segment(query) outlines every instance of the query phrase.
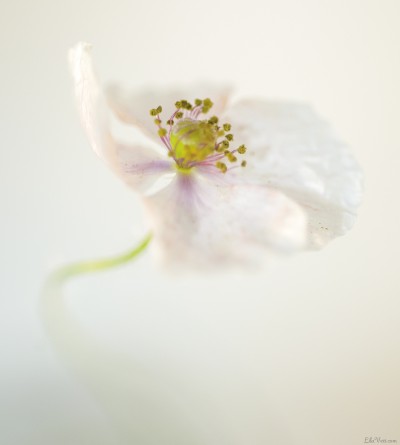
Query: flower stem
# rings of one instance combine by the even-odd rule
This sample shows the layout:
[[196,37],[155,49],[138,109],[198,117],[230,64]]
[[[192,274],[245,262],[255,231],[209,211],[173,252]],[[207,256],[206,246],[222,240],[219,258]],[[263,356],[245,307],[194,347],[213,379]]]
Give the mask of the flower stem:
[[147,248],[152,238],[152,234],[150,232],[139,244],[131,250],[125,253],[109,258],[97,260],[79,262],[65,266],[58,270],[52,275],[52,279],[58,281],[63,281],[74,276],[87,273],[100,271],[115,267],[128,262],[134,259]]
[[[142,370],[122,354],[117,353],[114,349],[109,347],[87,331],[69,305],[64,290],[64,285],[68,279],[78,275],[105,270],[127,263],[134,259],[147,248],[152,238],[152,234],[148,234],[137,246],[125,253],[109,258],[91,261],[84,261],[65,266],[55,271],[46,281],[43,287],[40,300],[40,311],[44,329],[55,350],[65,364],[88,388],[109,414],[112,420],[118,427],[121,435],[132,436],[138,433],[132,429],[132,423],[125,414],[130,412],[137,411],[139,406],[136,397],[139,391],[143,391],[143,382],[150,378],[141,374]],[[151,386],[152,391],[157,383],[150,380]]]

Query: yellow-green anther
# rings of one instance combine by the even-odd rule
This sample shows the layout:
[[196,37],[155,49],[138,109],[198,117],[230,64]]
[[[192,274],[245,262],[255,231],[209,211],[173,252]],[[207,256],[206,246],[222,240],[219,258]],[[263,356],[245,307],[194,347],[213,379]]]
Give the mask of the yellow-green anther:
[[156,109],[151,109],[150,112],[151,117],[152,116],[156,116],[158,114]]
[[174,123],[175,122],[171,119],[170,119],[166,121],[167,125],[173,125]]
[[223,129],[226,131],[230,131],[231,129],[231,124],[227,123],[226,122],[223,126]]
[[247,163],[246,159],[245,161],[244,159],[241,163],[242,168],[243,167],[246,167]]
[[183,117],[183,112],[177,112],[175,115],[177,119],[179,119]]
[[160,106],[158,106],[156,110],[159,115],[162,111],[162,107]]
[[208,98],[204,99],[203,103],[205,107],[211,108],[214,105],[212,101]]
[[161,124],[161,120],[157,118],[157,119],[154,120],[154,122],[156,125],[160,125]]
[[239,146],[237,150],[239,152],[237,153],[243,154],[247,151],[247,147],[246,149],[245,145],[240,145],[242,146]]
[[224,149],[229,148],[229,142],[226,140],[224,140],[220,143],[221,145]]
[[182,102],[181,101],[177,101],[175,104],[176,108],[178,108],[178,109],[182,107]]
[[217,124],[218,122],[218,118],[217,116],[213,116],[209,119],[209,123],[213,124]]
[[225,163],[221,162],[218,162],[215,164],[217,168],[221,170],[222,173],[226,173],[227,169],[227,167]]
[[158,131],[159,136],[162,137],[166,136],[167,132],[167,130],[163,128],[160,128]]
[[203,101],[202,103],[202,100],[198,99],[195,99],[195,105],[198,106],[202,105]]
[[232,141],[233,139],[233,134],[228,134],[224,137],[229,141]]

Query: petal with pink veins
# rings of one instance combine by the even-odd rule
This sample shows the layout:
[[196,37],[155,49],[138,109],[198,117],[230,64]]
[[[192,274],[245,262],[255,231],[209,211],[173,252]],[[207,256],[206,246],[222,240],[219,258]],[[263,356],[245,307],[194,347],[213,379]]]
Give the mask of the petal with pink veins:
[[246,155],[247,167],[240,172],[244,180],[256,183],[261,183],[278,189],[297,202],[305,211],[308,217],[308,248],[317,248],[339,235],[342,235],[352,227],[356,217],[356,210],[360,203],[362,192],[362,174],[358,165],[346,147],[337,137],[329,125],[324,121],[308,106],[304,104],[255,100],[247,100],[236,103],[225,115],[230,121],[235,134],[235,139],[246,144],[248,149]]
[[214,267],[234,263],[245,264],[254,259],[266,250],[291,251],[303,248],[306,241],[306,216],[301,207],[281,192],[267,187],[243,184],[238,185],[214,183],[209,177],[193,174],[178,174],[170,185],[159,193],[145,199],[145,203],[155,235],[155,241],[164,263],[176,265],[196,265],[202,267]]
[[95,152],[109,164],[110,168],[130,186],[141,191],[145,190],[164,173],[172,170],[172,161],[153,150],[153,142],[142,137],[139,143],[128,145],[117,142],[110,129],[109,109],[105,98],[99,85],[93,70],[90,44],[80,43],[69,52],[69,60],[74,82],[76,98],[81,120],[89,139],[91,145]]
[[184,99],[192,102],[197,98],[201,99],[210,98],[214,103],[210,115],[213,114],[219,115],[224,111],[228,102],[231,89],[223,86],[204,84],[195,84],[187,88],[183,87],[166,89],[161,89],[153,88],[150,90],[129,92],[117,85],[112,85],[107,88],[106,93],[109,105],[121,121],[138,127],[144,131],[147,135],[154,138],[159,141],[156,128],[153,122],[153,119],[149,119],[149,110],[161,105],[163,109],[162,114],[167,121],[176,109],[175,104],[178,100]]

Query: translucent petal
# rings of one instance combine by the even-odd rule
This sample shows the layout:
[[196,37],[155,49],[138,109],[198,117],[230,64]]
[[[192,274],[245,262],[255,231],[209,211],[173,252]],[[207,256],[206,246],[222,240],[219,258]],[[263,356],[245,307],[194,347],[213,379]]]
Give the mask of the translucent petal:
[[306,217],[300,206],[280,192],[266,187],[253,185],[225,185],[212,181],[210,177],[205,177],[191,173],[187,175],[178,174],[170,185],[159,193],[145,200],[147,210],[149,214],[159,251],[165,263],[176,265],[212,267],[221,266],[231,263],[249,263],[267,250],[289,251],[303,247],[306,240]]
[[150,90],[130,92],[116,85],[111,85],[106,91],[109,104],[119,118],[126,123],[138,126],[150,136],[157,139],[157,132],[153,120],[149,115],[149,110],[161,105],[163,109],[161,117],[165,123],[176,109],[175,105],[176,101],[183,99],[193,101],[197,98],[203,99],[210,98],[214,104],[209,113],[210,116],[214,114],[218,115],[223,112],[227,103],[231,89],[227,87],[207,84],[199,84],[186,87],[180,87],[165,89],[161,89],[153,88]]
[[106,161],[114,172],[133,188],[142,190],[146,188],[163,173],[171,169],[171,162],[157,153],[152,148],[153,143],[142,138],[140,144],[125,145],[116,141],[111,132],[110,127],[108,106],[93,70],[90,45],[83,43],[79,43],[69,53],[70,66],[73,77],[77,102],[81,119],[92,147],[97,154]]
[[232,124],[236,142],[245,143],[249,149],[246,155],[247,167],[241,172],[248,180],[274,187],[296,201],[307,212],[309,224],[308,248],[320,247],[333,238],[344,233],[351,228],[355,220],[357,207],[360,203],[362,191],[362,175],[359,167],[347,148],[336,136],[329,125],[325,122],[307,105],[294,103],[247,100],[235,104],[227,113]]

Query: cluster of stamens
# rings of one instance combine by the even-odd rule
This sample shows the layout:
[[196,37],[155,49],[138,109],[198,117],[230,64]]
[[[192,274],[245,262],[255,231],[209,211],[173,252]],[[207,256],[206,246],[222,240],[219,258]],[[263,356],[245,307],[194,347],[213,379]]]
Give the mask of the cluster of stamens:
[[[160,117],[162,110],[161,106],[150,110],[150,116],[156,117],[154,121],[158,128],[158,134],[168,151],[169,156],[173,157],[179,169],[188,170],[198,165],[214,166],[224,173],[238,165],[245,167],[247,162],[243,159],[239,164],[237,154],[242,155],[247,151],[245,144],[233,149],[229,148],[235,136],[230,132],[231,128],[230,122],[219,125],[219,120],[217,116],[200,119],[200,115],[208,114],[214,103],[209,98],[202,100],[196,99],[193,105],[185,99],[175,102],[176,109],[164,125]],[[227,162],[234,164],[228,167]]]

